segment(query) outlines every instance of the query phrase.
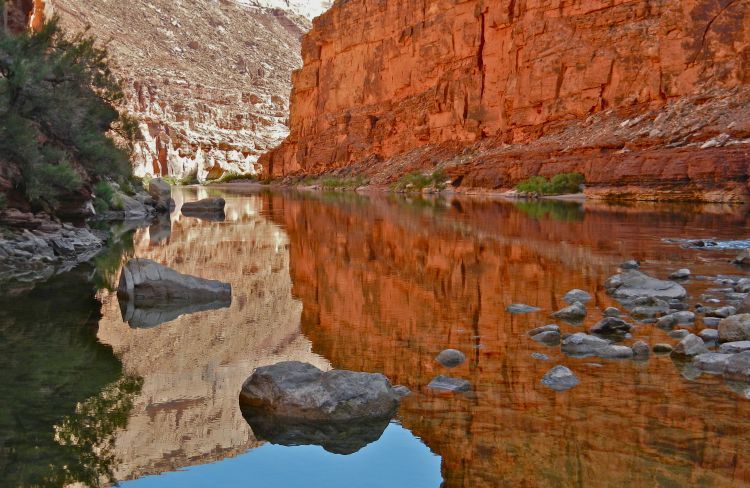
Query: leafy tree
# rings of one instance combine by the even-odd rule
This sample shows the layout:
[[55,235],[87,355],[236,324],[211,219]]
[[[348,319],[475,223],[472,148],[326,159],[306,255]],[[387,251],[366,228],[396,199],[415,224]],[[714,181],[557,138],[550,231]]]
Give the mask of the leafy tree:
[[[85,32],[67,36],[61,29],[57,18],[53,18],[39,31],[14,35],[0,31],[0,156],[19,167],[23,176],[23,190],[33,205],[51,210],[60,195],[79,189],[85,183],[103,178],[124,179],[131,171],[129,158],[134,142],[139,135],[137,122],[131,117],[119,111],[124,98],[120,83],[113,74],[107,51],[97,46],[93,38]],[[1,9],[5,0],[0,0]]]

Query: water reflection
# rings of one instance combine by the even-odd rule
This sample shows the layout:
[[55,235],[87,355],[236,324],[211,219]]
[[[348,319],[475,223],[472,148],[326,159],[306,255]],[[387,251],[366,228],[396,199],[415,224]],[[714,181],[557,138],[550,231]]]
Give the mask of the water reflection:
[[[710,235],[726,238],[750,233],[745,210],[695,212],[692,208],[638,208],[595,205],[554,207],[552,203],[522,205],[480,200],[460,200],[439,206],[377,198],[367,204],[349,199],[273,195],[272,216],[289,234],[293,293],[303,301],[302,328],[319,354],[329,359],[336,368],[382,372],[395,383],[406,385],[416,393],[404,400],[399,415],[403,425],[425,440],[429,448],[443,457],[442,473],[448,487],[607,485],[717,485],[749,483],[750,407],[714,376],[687,382],[667,357],[653,358],[647,363],[568,358],[527,338],[526,330],[551,322],[547,314],[564,306],[562,295],[573,287],[586,290],[594,296],[589,309],[615,305],[601,285],[623,259],[634,257],[644,262],[645,271],[664,277],[672,270],[687,266],[697,274],[737,273],[726,252],[683,250],[662,241],[663,237]],[[449,374],[470,380],[474,395],[435,395],[425,388],[434,376],[447,373],[433,359],[442,349],[450,347],[465,351],[469,360]],[[565,364],[578,373],[582,384],[565,394],[555,394],[538,382],[553,364]],[[673,342],[658,328],[643,325],[635,335],[650,342]],[[538,314],[514,315],[504,312],[510,303],[527,303],[544,308]],[[711,283],[692,281],[685,285],[696,297]],[[549,363],[532,358],[532,351],[550,355]],[[581,328],[560,323],[564,332],[577,332]],[[588,316],[587,327],[602,316],[597,312]]]

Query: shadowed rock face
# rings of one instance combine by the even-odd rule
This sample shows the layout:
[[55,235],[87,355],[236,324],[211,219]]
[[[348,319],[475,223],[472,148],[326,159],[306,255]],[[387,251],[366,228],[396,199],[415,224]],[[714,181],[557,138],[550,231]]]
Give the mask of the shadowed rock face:
[[[699,227],[709,235],[736,236],[737,229],[750,229],[746,213],[701,213],[675,208],[665,212],[625,207],[585,206],[572,221],[562,219],[569,213],[548,212],[541,215],[528,206],[458,199],[450,202],[323,195],[317,198],[271,197],[271,217],[288,232],[294,293],[303,303],[302,327],[318,353],[330,359],[335,368],[383,372],[392,382],[410,387],[412,395],[402,400],[397,419],[442,457],[442,471],[447,487],[545,486],[596,485],[689,485],[699,479],[707,485],[736,485],[750,482],[747,445],[750,441],[750,403],[734,394],[718,377],[705,376],[696,382],[685,380],[669,358],[656,357],[637,365],[630,361],[571,358],[531,340],[526,332],[548,322],[547,314],[564,306],[563,295],[574,287],[590,292],[589,313],[580,330],[560,323],[562,332],[586,330],[602,317],[599,311],[618,304],[602,286],[625,258],[641,260],[644,273],[663,278],[680,263],[689,263],[694,274],[732,273],[732,251],[713,253],[681,249],[653,236],[687,237]],[[563,394],[548,389],[539,382],[556,363],[569,367],[581,383]],[[473,395],[450,395],[428,390],[426,385],[438,374],[470,380]],[[467,362],[449,371],[433,359],[448,346],[466,352]],[[657,327],[645,326],[636,329],[634,339],[649,343],[677,343]],[[504,310],[511,303],[525,303],[543,308],[539,314],[510,314]],[[692,296],[699,296],[710,283],[693,281],[684,284]],[[532,351],[550,355],[550,362],[532,359]],[[586,365],[591,362],[603,364],[600,369]]]
[[466,187],[508,188],[529,175],[577,171],[585,174],[591,195],[647,199],[746,199],[747,150],[732,144],[750,138],[749,111],[750,5],[742,1],[696,0],[663,1],[553,0],[548,2],[435,0],[407,1],[353,0],[338,3],[318,19],[302,43],[303,68],[294,73],[289,138],[262,160],[265,172],[274,176],[297,173],[318,173],[348,166],[373,177],[375,183],[386,183],[411,170],[431,169],[440,160],[456,183]]

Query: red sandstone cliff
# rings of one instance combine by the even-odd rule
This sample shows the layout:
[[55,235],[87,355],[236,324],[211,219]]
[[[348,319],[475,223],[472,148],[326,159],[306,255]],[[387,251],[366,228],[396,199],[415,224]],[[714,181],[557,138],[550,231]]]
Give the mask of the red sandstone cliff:
[[303,68],[294,73],[291,106],[291,134],[280,147],[261,158],[268,175],[315,174],[343,168],[368,175],[373,183],[387,183],[407,171],[440,165],[453,177],[455,186],[505,189],[526,176],[571,171],[584,172],[592,194],[628,197],[721,200],[746,200],[750,157],[750,3],[742,0],[500,0],[352,0],[336,2],[331,10],[315,20],[313,30],[302,40]]

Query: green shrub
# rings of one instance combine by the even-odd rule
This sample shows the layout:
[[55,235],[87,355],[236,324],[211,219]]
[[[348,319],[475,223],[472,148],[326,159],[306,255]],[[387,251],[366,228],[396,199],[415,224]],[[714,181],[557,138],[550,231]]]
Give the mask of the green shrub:
[[123,210],[123,203],[116,191],[107,181],[102,180],[95,184],[94,189],[95,200],[94,201],[94,207],[97,212],[111,210]]
[[[83,181],[88,179],[97,180],[106,176],[114,179],[130,174],[130,155],[134,142],[140,135],[134,119],[117,111],[125,99],[120,85],[111,70],[107,51],[96,46],[94,40],[85,33],[67,36],[60,28],[56,17],[37,32],[12,35],[0,29],[0,154],[20,168],[23,178],[23,189],[28,199],[33,205],[51,210],[60,196],[80,188]],[[116,134],[117,142],[107,134]]]
[[225,173],[218,179],[213,181],[212,183],[226,183],[240,180],[257,181],[257,175],[239,173],[231,171]]
[[428,174],[417,172],[409,173],[403,176],[395,183],[390,187],[394,190],[399,191],[421,191],[426,188],[434,188],[438,190],[441,190],[445,188],[445,182],[448,178],[446,174],[441,170],[439,170]]
[[522,193],[541,195],[554,195],[578,193],[580,189],[580,185],[584,183],[584,177],[579,173],[564,173],[553,176],[550,181],[541,176],[533,176],[523,181],[516,186],[516,190]]

